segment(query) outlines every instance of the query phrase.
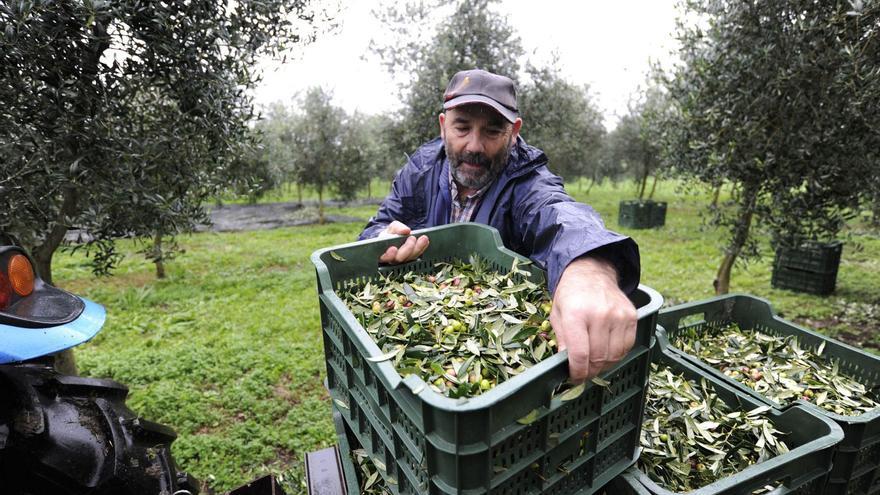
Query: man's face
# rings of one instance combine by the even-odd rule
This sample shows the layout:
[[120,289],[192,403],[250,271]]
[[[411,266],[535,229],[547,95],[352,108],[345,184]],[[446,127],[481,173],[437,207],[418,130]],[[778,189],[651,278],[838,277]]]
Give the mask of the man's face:
[[458,184],[468,189],[478,190],[490,183],[498,176],[506,165],[509,157],[510,148],[515,140],[521,126],[521,119],[512,124],[488,106],[477,104],[471,104],[450,109],[439,116],[441,132],[453,177]]

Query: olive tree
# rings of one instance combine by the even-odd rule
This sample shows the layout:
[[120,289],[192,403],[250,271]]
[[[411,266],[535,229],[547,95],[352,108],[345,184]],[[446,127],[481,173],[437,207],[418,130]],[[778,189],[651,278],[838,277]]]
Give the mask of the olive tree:
[[121,236],[159,238],[190,230],[205,218],[202,203],[226,184],[235,165],[252,143],[248,122],[254,116],[248,91],[258,79],[255,62],[260,56],[277,54],[305,37],[312,37],[314,16],[306,0],[269,0],[261,2],[115,1],[53,1],[5,2],[0,5],[0,204],[0,232],[32,251],[39,274],[51,282],[51,259],[71,228],[88,232],[86,247],[98,272],[110,269],[115,261],[114,241]]
[[732,201],[713,210],[714,224],[728,230],[725,250],[714,283],[717,294],[729,291],[731,270],[739,258],[758,254],[752,225],[767,226],[775,243],[796,243],[806,239],[830,238],[838,234],[845,222],[858,209],[866,178],[877,177],[877,155],[880,148],[880,71],[876,62],[880,59],[880,2],[818,2],[811,0],[768,0],[756,3],[727,0],[691,0],[684,3],[689,13],[684,19],[696,19],[700,22],[679,25],[680,61],[663,79],[674,109],[666,116],[661,142],[664,158],[690,177],[707,184],[730,183],[733,187]]
[[348,116],[345,111],[332,103],[332,95],[317,87],[309,89],[301,100],[291,130],[291,151],[299,183],[314,187],[319,197],[319,222],[324,223],[324,203],[325,193],[332,189],[344,199],[352,199],[355,194],[372,175],[372,169],[365,164],[368,143],[361,115]]
[[631,101],[627,114],[622,116],[615,127],[608,135],[605,143],[606,151],[605,157],[614,169],[626,171],[638,184],[638,200],[644,200],[646,195],[648,178],[654,175],[654,181],[646,199],[652,199],[662,164],[657,131],[663,129],[652,124],[665,114],[667,103],[660,88],[652,87],[638,93]]
[[588,86],[573,84],[561,76],[558,66],[555,61],[549,65],[541,67],[530,65],[527,70],[529,78],[520,88],[519,104],[523,120],[522,135],[529,143],[542,149],[550,159],[549,168],[567,181],[581,177],[596,179],[600,165],[600,151],[606,131],[603,125],[601,112],[593,100]]

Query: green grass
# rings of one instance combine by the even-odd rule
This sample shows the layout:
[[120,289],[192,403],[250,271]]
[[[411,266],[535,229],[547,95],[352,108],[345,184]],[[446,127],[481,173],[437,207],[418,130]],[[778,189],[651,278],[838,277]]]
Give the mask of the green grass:
[[[126,257],[113,277],[94,279],[81,255],[57,254],[54,272],[58,285],[103,304],[109,312],[105,328],[94,340],[75,349],[78,363],[84,375],[113,378],[131,387],[130,405],[143,417],[169,425],[180,433],[173,451],[181,467],[223,492],[269,471],[283,475],[288,493],[304,493],[302,461],[306,452],[335,444],[329,401],[322,384],[325,374],[314,270],[308,258],[315,249],[354,240],[363,222],[225,234],[203,233],[178,239],[185,252],[168,264],[168,279],[156,281],[152,266],[137,255],[131,243],[120,243]],[[699,214],[706,197],[677,193],[673,183],[662,183],[655,198],[670,202],[666,227],[654,230],[617,229],[617,202],[636,196],[632,185],[594,187],[588,198],[574,186],[570,192],[595,206],[609,227],[633,236],[641,247],[644,283],[658,290],[670,302],[677,303],[713,296],[711,282],[720,259],[721,233],[701,230]],[[858,319],[873,310],[875,323],[880,307],[880,237],[865,233],[854,236],[863,248],[858,252],[846,245],[835,296],[821,297],[770,289],[770,257],[734,271],[732,290],[767,297],[786,318],[812,324],[833,335],[863,337],[866,345],[878,346],[880,337],[859,335]],[[374,213],[375,206],[343,207],[345,214],[365,219]]]

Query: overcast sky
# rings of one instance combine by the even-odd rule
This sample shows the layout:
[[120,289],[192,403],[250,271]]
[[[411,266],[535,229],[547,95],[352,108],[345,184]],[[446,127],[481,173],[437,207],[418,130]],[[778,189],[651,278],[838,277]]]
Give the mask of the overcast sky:
[[[670,60],[669,52],[676,46],[672,36],[676,14],[675,0],[641,0],[622,2],[603,0],[502,0],[501,8],[522,39],[523,46],[531,61],[545,61],[553,50],[559,54],[563,75],[573,82],[589,84],[604,115],[606,126],[613,127],[617,115],[625,112],[628,98],[644,81],[650,59]],[[297,92],[316,85],[333,91],[335,102],[350,112],[356,110],[366,113],[382,113],[396,108],[395,82],[368,51],[368,41],[382,31],[382,26],[371,16],[371,10],[380,4],[379,0],[344,1],[338,27],[334,32],[321,35],[317,41],[301,48],[283,64],[274,61],[265,64],[264,80],[255,93],[256,104],[263,105],[276,101],[289,102]]]

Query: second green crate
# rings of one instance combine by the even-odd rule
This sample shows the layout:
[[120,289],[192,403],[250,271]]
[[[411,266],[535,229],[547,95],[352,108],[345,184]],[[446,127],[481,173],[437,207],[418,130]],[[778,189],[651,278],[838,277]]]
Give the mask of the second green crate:
[[[824,344],[824,353],[830,360],[837,362],[841,371],[857,379],[875,393],[880,390],[880,357],[865,352],[778,317],[768,301],[753,296],[733,294],[664,309],[658,316],[658,324],[666,331],[658,331],[658,343],[681,355],[713,376],[776,408],[784,407],[725,375],[710,365],[674,347],[676,335],[686,330],[701,332],[724,327],[732,323],[744,330],[754,330],[774,335],[795,336],[802,346],[815,350]],[[836,421],[844,431],[844,439],[836,448],[832,470],[821,493],[829,495],[869,494],[880,493],[880,408],[857,416],[836,415],[801,399],[797,404],[814,410]]]

